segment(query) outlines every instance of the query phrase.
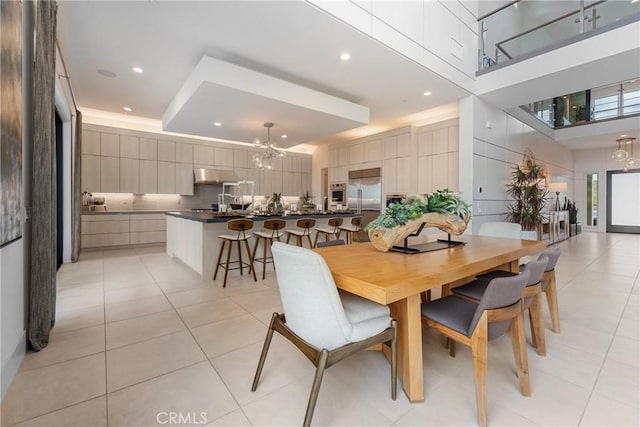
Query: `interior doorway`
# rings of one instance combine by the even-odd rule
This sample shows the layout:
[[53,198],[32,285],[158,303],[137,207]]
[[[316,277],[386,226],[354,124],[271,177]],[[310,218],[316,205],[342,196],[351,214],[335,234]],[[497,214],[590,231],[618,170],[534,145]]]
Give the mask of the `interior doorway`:
[[640,234],[640,169],[625,171],[607,171],[607,221],[606,232],[612,232],[629,233]]
[[64,229],[63,225],[64,221],[63,212],[63,194],[64,190],[63,185],[64,170],[63,153],[63,122],[57,110],[56,109],[55,118],[55,136],[56,172],[56,263],[58,270],[63,263],[64,237],[63,233]]

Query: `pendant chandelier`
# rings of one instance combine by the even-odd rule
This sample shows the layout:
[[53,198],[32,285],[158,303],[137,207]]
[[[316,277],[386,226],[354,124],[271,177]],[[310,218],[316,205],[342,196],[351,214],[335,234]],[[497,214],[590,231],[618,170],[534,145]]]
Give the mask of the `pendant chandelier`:
[[640,167],[640,159],[634,156],[634,145],[636,138],[634,137],[624,137],[616,140],[618,144],[618,149],[612,153],[612,157],[614,160],[624,162],[624,170],[633,169]]
[[261,151],[253,155],[253,158],[256,168],[263,170],[272,170],[274,161],[285,156],[286,152],[283,150],[276,147],[275,142],[271,140],[270,133],[270,129],[275,125],[269,121],[263,124],[267,129],[267,140],[256,139],[254,142],[255,147],[259,148]]

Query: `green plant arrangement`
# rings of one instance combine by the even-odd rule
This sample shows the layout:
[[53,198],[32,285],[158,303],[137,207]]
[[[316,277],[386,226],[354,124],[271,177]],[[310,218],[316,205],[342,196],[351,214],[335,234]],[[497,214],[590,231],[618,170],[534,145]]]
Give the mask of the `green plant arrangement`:
[[282,193],[276,193],[274,192],[268,202],[267,207],[270,213],[278,213],[282,211],[283,211],[282,197]]
[[576,206],[575,202],[573,202],[565,197],[565,199],[563,209],[564,210],[568,211],[569,219],[569,224],[577,224],[577,219],[578,209]]
[[524,161],[522,165],[516,165],[512,168],[511,179],[511,183],[507,185],[507,192],[514,200],[509,204],[507,218],[509,221],[521,224],[523,230],[530,231],[538,231],[543,221],[542,211],[546,203],[547,192],[545,188],[545,179],[546,171],[543,165],[536,162],[532,153],[529,151],[525,153]]
[[399,203],[393,203],[388,206],[385,212],[367,225],[365,229],[369,233],[370,241],[378,250],[387,251],[391,246],[419,229],[423,223],[428,227],[435,227],[450,234],[459,235],[463,233],[471,217],[471,205],[462,200],[457,193],[445,189],[436,191],[428,196],[426,201],[419,197],[415,196],[408,197]]
[[313,197],[309,192],[309,191],[304,192],[300,197],[300,203],[303,208],[315,208],[315,205],[313,201]]

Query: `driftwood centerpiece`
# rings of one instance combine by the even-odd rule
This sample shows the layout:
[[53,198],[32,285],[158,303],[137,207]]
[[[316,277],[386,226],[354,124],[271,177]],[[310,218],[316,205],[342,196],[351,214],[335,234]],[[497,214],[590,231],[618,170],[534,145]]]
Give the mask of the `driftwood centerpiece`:
[[375,248],[381,251],[386,252],[393,246],[400,243],[407,237],[416,232],[424,222],[425,227],[434,227],[444,232],[454,235],[461,235],[466,229],[467,223],[457,215],[453,214],[445,214],[432,212],[424,214],[421,218],[409,221],[404,225],[391,228],[377,227],[369,231],[369,237],[371,242]]
[[400,243],[407,237],[419,230],[423,223],[427,227],[434,227],[451,235],[460,235],[464,232],[471,217],[470,206],[455,194],[446,189],[437,191],[428,196],[426,203],[423,199],[414,196],[403,200],[398,204],[390,204],[385,212],[369,224],[366,229],[369,235],[370,240],[376,249],[385,252],[395,245]]

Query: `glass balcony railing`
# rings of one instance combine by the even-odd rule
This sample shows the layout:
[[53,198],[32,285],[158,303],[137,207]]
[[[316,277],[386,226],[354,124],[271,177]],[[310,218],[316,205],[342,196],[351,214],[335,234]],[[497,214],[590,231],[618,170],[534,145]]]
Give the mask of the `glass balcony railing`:
[[480,18],[479,23],[481,37],[479,41],[479,70],[484,70],[493,66],[538,54],[568,44],[583,35],[595,34],[594,30],[606,31],[636,20],[640,19],[640,0],[605,0],[595,1],[579,0],[557,1],[536,1],[516,0],[493,12]]
[[549,126],[554,129],[611,119],[640,115],[640,78],[628,81],[560,96],[545,100],[537,101],[521,107]]

